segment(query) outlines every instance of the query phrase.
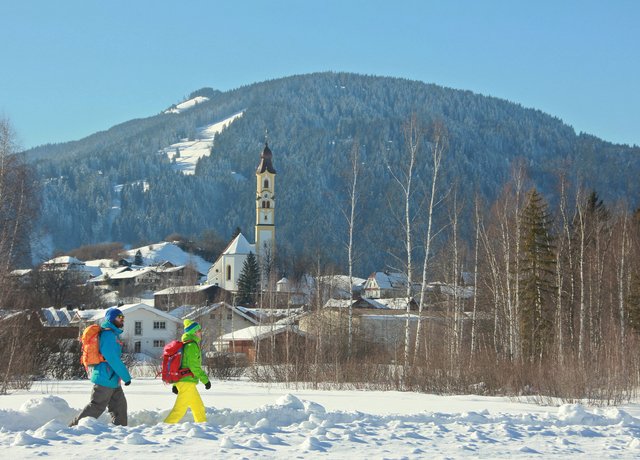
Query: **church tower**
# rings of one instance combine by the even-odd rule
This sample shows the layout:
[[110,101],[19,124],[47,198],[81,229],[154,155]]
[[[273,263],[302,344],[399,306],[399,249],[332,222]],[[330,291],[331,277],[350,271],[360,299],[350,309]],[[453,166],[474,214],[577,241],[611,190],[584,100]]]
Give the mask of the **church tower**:
[[262,264],[270,265],[273,261],[275,254],[275,178],[276,172],[272,162],[272,153],[266,141],[265,146],[262,152],[260,162],[256,171],[257,185],[256,212],[255,239],[255,246],[258,257]]

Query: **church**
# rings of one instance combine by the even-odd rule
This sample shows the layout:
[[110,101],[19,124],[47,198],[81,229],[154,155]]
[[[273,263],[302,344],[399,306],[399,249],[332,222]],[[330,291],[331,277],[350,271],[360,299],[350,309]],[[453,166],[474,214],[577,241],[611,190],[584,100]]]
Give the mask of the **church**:
[[276,173],[273,163],[273,155],[266,142],[260,157],[260,161],[256,171],[256,209],[255,244],[250,244],[244,235],[240,233],[232,240],[209,270],[207,277],[207,284],[216,285],[229,292],[238,292],[238,282],[245,260],[250,253],[254,253],[262,267],[272,264],[275,256],[275,179]]

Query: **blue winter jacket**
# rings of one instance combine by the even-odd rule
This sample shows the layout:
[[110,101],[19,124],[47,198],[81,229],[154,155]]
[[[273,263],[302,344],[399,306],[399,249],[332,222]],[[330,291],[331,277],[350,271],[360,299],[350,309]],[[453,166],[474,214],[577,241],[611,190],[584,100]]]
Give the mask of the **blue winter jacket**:
[[113,388],[119,387],[121,380],[127,382],[132,379],[129,373],[121,359],[122,345],[118,339],[118,335],[122,334],[123,330],[118,328],[112,322],[106,321],[101,324],[102,329],[99,339],[99,346],[100,352],[106,361],[98,364],[94,366],[91,378],[92,382],[98,385]]

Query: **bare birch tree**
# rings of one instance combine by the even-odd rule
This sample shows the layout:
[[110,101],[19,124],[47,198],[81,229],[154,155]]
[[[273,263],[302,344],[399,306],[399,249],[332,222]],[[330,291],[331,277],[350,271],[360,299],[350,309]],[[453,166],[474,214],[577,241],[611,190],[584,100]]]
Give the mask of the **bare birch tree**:
[[38,208],[35,181],[32,171],[17,152],[14,132],[8,120],[0,118],[0,266],[0,298],[0,304],[4,303],[4,294],[8,294],[9,273],[19,264],[30,264],[29,255],[29,239],[33,223],[37,215]]
[[432,233],[433,229],[433,216],[436,205],[439,201],[436,200],[437,188],[437,182],[441,166],[443,155],[448,147],[448,133],[446,128],[442,122],[436,122],[433,127],[432,139],[430,145],[432,165],[431,187],[427,212],[427,223],[426,232],[423,239],[424,245],[424,256],[422,269],[420,298],[419,302],[418,311],[419,320],[416,328],[415,349],[415,356],[418,353],[422,330],[422,315],[426,302],[426,289],[428,272],[430,267],[429,262],[431,255],[431,246],[433,237]]
[[424,134],[424,130],[415,113],[413,113],[403,126],[406,155],[403,162],[395,168],[390,165],[388,158],[385,158],[386,166],[393,179],[401,189],[404,209],[400,222],[404,235],[404,240],[406,260],[405,264],[406,278],[406,294],[407,302],[406,313],[404,351],[404,364],[406,368],[409,364],[410,350],[410,334],[411,330],[410,311],[410,302],[412,295],[413,252],[414,252],[412,225],[415,218],[415,213],[412,206],[412,200],[414,193],[414,181],[419,160],[419,154]]
[[[351,150],[351,169],[349,189],[349,204],[348,211],[342,211],[347,222],[348,230],[347,246],[348,272],[351,300],[354,298],[353,287],[354,243],[354,233],[357,214],[357,208],[359,195],[358,190],[358,183],[360,163],[359,145],[355,141]],[[348,356],[351,356],[353,344],[353,304],[350,300],[348,310]]]

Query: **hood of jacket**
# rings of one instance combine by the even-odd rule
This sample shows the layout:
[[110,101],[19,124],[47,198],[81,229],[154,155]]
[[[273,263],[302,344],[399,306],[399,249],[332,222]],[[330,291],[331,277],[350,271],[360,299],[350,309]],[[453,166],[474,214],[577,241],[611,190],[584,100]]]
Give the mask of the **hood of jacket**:
[[121,329],[114,325],[112,322],[105,320],[100,326],[104,329],[109,329],[113,331],[116,336],[118,336],[123,333],[123,329]]

